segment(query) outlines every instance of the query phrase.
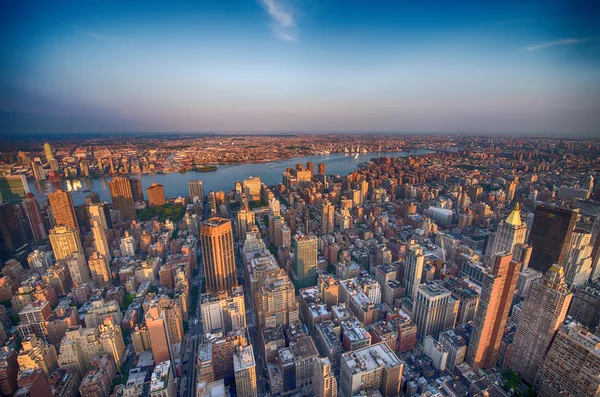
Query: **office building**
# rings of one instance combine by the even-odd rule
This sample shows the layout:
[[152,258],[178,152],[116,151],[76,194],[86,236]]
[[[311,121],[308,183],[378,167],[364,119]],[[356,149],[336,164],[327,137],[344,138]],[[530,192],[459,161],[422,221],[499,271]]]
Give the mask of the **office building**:
[[143,189],[141,180],[140,180],[136,178],[130,178],[129,181],[130,183],[132,196],[134,203],[143,203],[144,201]]
[[572,235],[579,213],[579,209],[572,210],[561,208],[550,207],[543,205],[538,205],[535,210],[534,214],[533,223],[529,235],[528,242],[532,249],[529,267],[544,273],[554,264],[564,266]]
[[406,250],[405,265],[406,294],[410,299],[414,300],[416,297],[418,284],[421,284],[422,275],[425,259],[421,246],[411,241],[408,245]]
[[565,319],[572,296],[565,281],[565,275],[562,267],[555,265],[545,274],[541,281],[533,284],[524,305],[521,317],[526,320],[519,322],[510,353],[508,366],[518,373],[525,382],[532,385],[553,339],[557,331]]
[[340,397],[352,397],[364,389],[375,389],[379,391],[382,396],[390,397],[399,395],[402,377],[403,365],[394,352],[384,342],[365,347],[356,351],[347,352],[341,355],[340,376]]
[[419,337],[423,341],[427,335],[436,335],[443,331],[454,328],[459,308],[459,301],[453,297],[451,292],[442,286],[442,282],[434,281],[417,286],[417,291],[415,299],[413,303],[413,318],[416,325]]
[[109,206],[107,202],[101,203],[93,203],[88,206],[88,211],[90,216],[91,224],[95,221],[99,222],[104,229],[104,230],[112,228],[112,223],[110,215],[110,210]]
[[336,377],[334,376],[334,372],[329,358],[325,357],[318,360],[314,371],[313,388],[316,397],[337,397],[338,393],[338,386]]
[[150,207],[160,206],[166,203],[165,198],[164,186],[153,181],[152,185],[148,186],[147,188],[148,202]]
[[40,243],[41,241],[47,238],[47,235],[41,210],[39,203],[35,196],[31,193],[27,193],[23,200],[22,205],[28,220],[36,243]]
[[47,142],[43,144],[43,148],[44,152],[47,162],[49,163],[50,161],[55,159],[51,145]]
[[565,280],[571,289],[577,288],[586,284],[591,275],[593,262],[592,253],[593,249],[591,241],[592,239],[592,234],[580,229],[575,229],[571,235],[571,239],[568,245],[568,249],[564,266]]
[[48,194],[48,198],[55,226],[62,226],[71,229],[79,230],[79,226],[72,199],[70,192],[65,192],[60,189],[56,191]]
[[94,243],[96,252],[104,256],[108,261],[108,263],[112,259],[110,249],[106,235],[104,227],[102,224],[95,220],[92,223],[92,230],[94,239]]
[[489,256],[493,262],[496,253],[509,252],[515,256],[515,248],[517,245],[525,243],[527,231],[527,226],[521,220],[519,203],[517,203],[507,219],[499,223],[497,230],[494,235],[491,251],[489,251]]
[[321,230],[324,234],[330,234],[334,232],[334,221],[335,207],[328,202],[326,202],[322,207]]
[[206,291],[216,296],[221,291],[227,291],[236,286],[237,282],[236,266],[234,253],[232,227],[231,223],[228,219],[215,217],[201,223],[200,228],[200,243],[202,250],[204,266],[204,274],[206,278]]
[[25,240],[21,231],[19,221],[15,213],[13,206],[10,202],[0,203],[0,260],[7,261],[11,259],[14,253],[25,245]]
[[233,357],[235,383],[236,387],[237,396],[242,397],[257,397],[257,383],[256,364],[254,358],[252,344],[244,347],[239,347],[236,351]]
[[595,330],[600,323],[600,285],[597,283],[576,289],[573,297],[571,306],[569,309],[568,315],[574,318],[578,322],[587,327],[591,330]]
[[197,180],[197,181],[190,180],[190,182],[188,182],[189,196],[191,201],[193,202],[197,201],[195,200],[196,196],[198,201],[202,202],[204,200],[204,196],[203,185],[201,180]]
[[574,321],[561,326],[549,350],[536,378],[535,387],[539,392],[539,396],[563,396],[586,397],[600,395],[600,345],[600,337],[591,333],[579,323]]
[[263,280],[259,281],[259,285],[254,298],[257,317],[257,325],[260,329],[269,328],[280,326],[286,327],[297,320],[299,315],[298,308],[298,304],[295,297],[294,287],[284,270],[280,269],[276,275],[272,276],[268,276]]
[[136,217],[133,195],[129,179],[116,176],[108,183],[112,200],[113,208],[120,211],[121,215],[124,219],[131,219]]
[[148,330],[148,334],[151,344],[152,351],[155,362],[172,361],[172,350],[171,339],[167,322],[167,314],[163,311],[159,311],[158,307],[154,306],[148,311],[145,317],[146,326]]
[[210,294],[203,294],[200,298],[200,306],[203,328],[205,332],[209,332],[221,329],[225,331],[230,331],[246,327],[246,319],[244,297],[244,292],[242,287],[237,287],[229,291],[222,291],[216,298]]
[[492,268],[487,270],[484,274],[478,310],[473,321],[473,329],[467,352],[466,362],[476,370],[483,368],[489,369],[495,365],[503,335],[516,287],[520,264],[512,260],[512,255],[508,253],[502,253],[496,255]]
[[12,204],[16,204],[20,203],[25,196],[30,192],[25,175],[22,174],[18,175],[0,175],[0,201],[7,202]]
[[293,239],[294,262],[292,268],[292,277],[294,284],[297,289],[300,289],[316,285],[317,283],[317,272],[318,240],[315,236],[300,235],[296,235]]

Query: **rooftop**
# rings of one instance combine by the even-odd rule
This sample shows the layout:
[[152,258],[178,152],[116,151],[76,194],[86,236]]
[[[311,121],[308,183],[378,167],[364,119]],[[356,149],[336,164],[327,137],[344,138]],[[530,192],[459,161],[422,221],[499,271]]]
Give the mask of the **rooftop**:
[[382,342],[369,346],[351,352],[347,352],[342,355],[341,360],[344,361],[353,374],[372,371],[379,367],[383,366],[388,369],[401,365],[400,361],[393,351],[389,347],[386,343]]

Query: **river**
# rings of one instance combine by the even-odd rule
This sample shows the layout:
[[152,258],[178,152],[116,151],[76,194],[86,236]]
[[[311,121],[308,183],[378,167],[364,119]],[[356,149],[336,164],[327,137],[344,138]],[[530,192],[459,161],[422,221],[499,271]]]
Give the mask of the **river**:
[[[355,154],[335,154],[300,157],[268,163],[223,165],[213,172],[195,172],[147,175],[131,175],[141,180],[144,189],[154,182],[164,185],[166,198],[189,195],[188,182],[192,180],[202,180],[205,193],[212,191],[228,191],[233,188],[236,181],[241,181],[251,176],[260,177],[261,181],[268,185],[276,185],[282,181],[282,173],[287,168],[292,168],[299,163],[305,164],[312,161],[316,172],[318,163],[326,163],[326,175],[336,174],[345,175],[355,170],[359,164],[366,162],[375,157],[375,153],[364,153],[355,158]],[[92,190],[100,195],[101,200],[111,202],[108,184],[112,177],[105,178],[80,178],[70,181],[61,180],[53,181],[29,181],[29,190],[41,200],[45,200],[48,193],[60,189],[71,191],[75,206],[85,203],[84,199]],[[433,153],[434,150],[418,149],[384,154],[389,157],[403,157]]]

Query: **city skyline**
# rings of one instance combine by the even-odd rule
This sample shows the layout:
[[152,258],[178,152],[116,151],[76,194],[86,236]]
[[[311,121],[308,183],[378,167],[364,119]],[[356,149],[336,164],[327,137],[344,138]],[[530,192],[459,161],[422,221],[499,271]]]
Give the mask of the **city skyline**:
[[175,132],[354,132],[528,134],[559,136],[592,136],[598,133],[600,93],[600,45],[598,4],[560,1],[522,4],[518,2],[452,3],[434,1],[426,4],[317,1],[252,0],[222,3],[214,2],[68,2],[56,4],[31,2],[11,3],[5,13],[0,48],[4,60],[0,66],[0,134]]

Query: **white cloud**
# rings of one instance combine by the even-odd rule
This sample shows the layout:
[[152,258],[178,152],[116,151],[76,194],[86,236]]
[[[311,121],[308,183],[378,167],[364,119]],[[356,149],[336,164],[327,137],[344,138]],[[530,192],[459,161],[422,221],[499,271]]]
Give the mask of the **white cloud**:
[[545,42],[525,47],[525,50],[530,52],[542,50],[546,49],[550,47],[559,46],[565,46],[569,45],[580,44],[586,40],[582,38],[566,38],[562,39],[553,41]]
[[299,33],[293,13],[289,6],[281,0],[259,0],[272,19],[270,26],[271,31],[273,32],[274,36],[283,41],[297,42]]

